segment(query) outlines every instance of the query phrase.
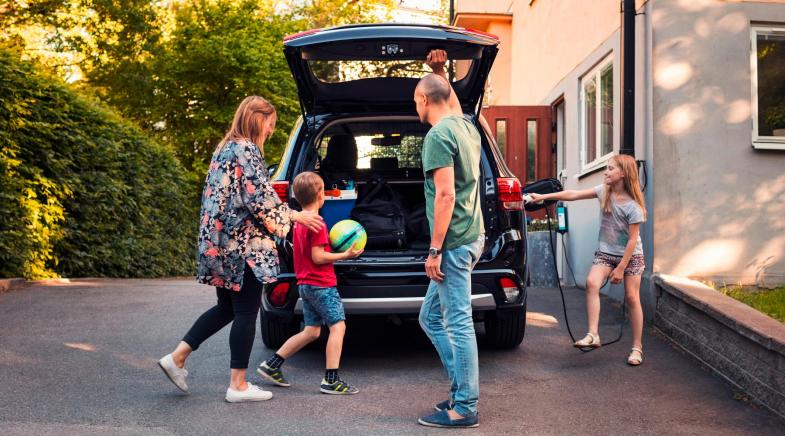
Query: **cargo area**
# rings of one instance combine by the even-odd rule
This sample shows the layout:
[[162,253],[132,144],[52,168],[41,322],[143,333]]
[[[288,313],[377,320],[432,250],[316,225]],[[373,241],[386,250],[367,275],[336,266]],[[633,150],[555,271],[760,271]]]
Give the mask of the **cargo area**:
[[410,118],[405,120],[377,122],[364,121],[335,124],[327,128],[316,143],[313,170],[319,173],[325,181],[325,204],[321,212],[329,227],[341,219],[352,219],[362,224],[368,234],[366,254],[382,256],[421,253],[428,249],[430,241],[429,230],[425,214],[424,179],[421,163],[422,140],[430,127]]

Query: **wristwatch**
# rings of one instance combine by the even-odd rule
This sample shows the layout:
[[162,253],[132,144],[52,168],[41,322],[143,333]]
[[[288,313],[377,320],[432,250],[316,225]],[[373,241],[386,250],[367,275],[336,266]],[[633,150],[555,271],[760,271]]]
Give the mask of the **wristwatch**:
[[434,247],[430,247],[428,252],[429,256],[430,257],[434,258],[437,257],[442,254],[442,250]]

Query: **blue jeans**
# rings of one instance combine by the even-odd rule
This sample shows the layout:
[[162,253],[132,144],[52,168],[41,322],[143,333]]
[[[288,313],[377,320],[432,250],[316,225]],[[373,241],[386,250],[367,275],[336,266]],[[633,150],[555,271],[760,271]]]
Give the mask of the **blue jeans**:
[[435,347],[449,378],[451,383],[450,396],[456,412],[465,417],[476,415],[479,396],[479,378],[477,345],[472,316],[471,295],[471,272],[481,255],[484,243],[484,234],[477,241],[443,252],[441,267],[444,279],[441,283],[431,281],[419,315],[419,323]]

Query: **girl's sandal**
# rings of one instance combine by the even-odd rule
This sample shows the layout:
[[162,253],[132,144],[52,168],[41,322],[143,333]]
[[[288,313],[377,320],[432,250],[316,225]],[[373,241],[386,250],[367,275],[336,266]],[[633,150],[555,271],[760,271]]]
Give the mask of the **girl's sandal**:
[[601,347],[601,342],[599,336],[588,332],[584,338],[574,343],[574,347],[579,348],[597,348]]
[[641,348],[637,347],[632,347],[630,355],[628,356],[627,363],[632,366],[637,366],[642,364],[643,360],[643,352]]

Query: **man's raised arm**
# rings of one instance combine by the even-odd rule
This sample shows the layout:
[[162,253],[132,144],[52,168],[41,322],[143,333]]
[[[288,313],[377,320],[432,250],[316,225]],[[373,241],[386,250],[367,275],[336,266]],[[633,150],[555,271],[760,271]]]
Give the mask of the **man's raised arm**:
[[[433,73],[441,76],[449,82],[444,66],[448,58],[445,50],[437,49],[430,51],[426,59],[426,64],[432,69]],[[448,103],[450,108],[455,115],[462,115],[463,113],[460,103],[454,90],[450,84],[451,91]]]

